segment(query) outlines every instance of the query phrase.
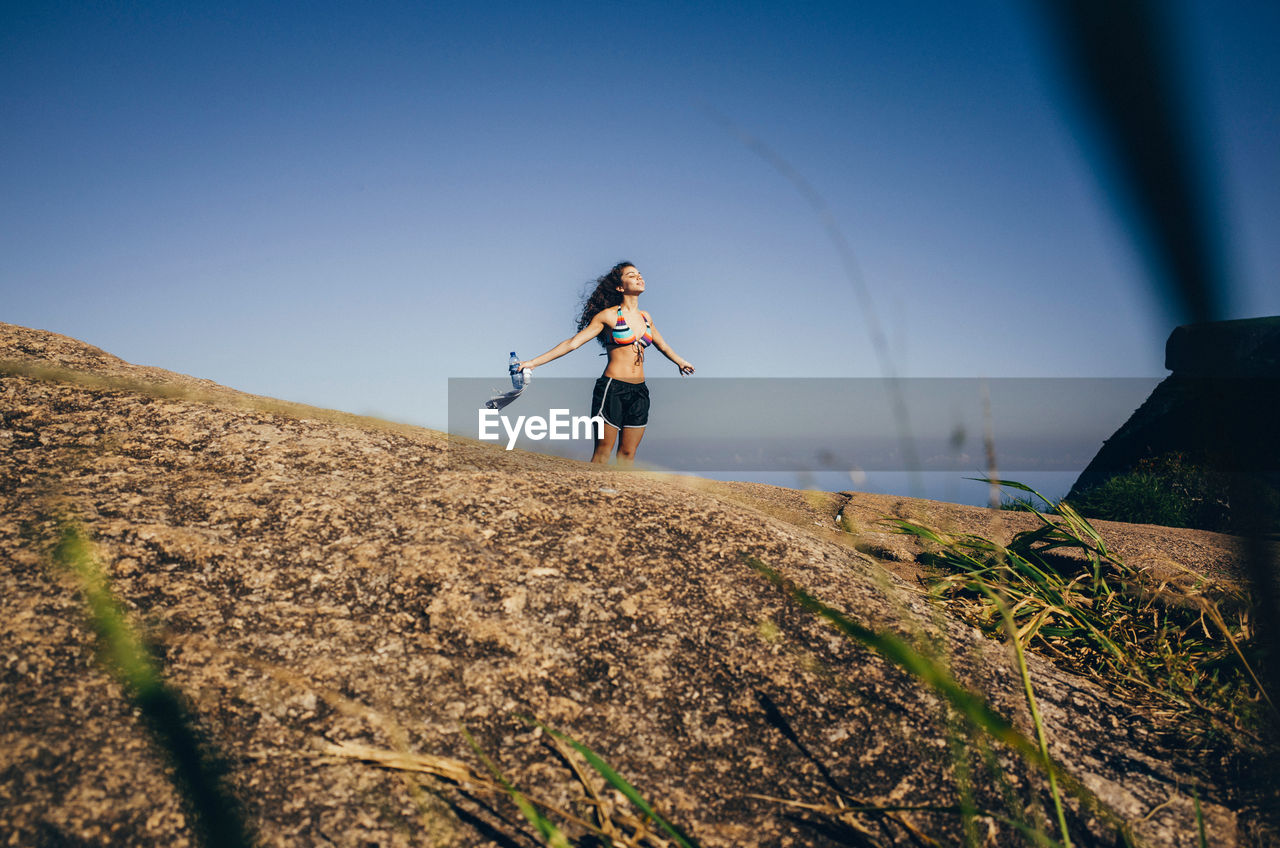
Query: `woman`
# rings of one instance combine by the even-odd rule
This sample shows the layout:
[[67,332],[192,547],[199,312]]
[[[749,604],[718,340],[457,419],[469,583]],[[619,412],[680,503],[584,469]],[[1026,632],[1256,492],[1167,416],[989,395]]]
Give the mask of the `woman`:
[[596,281],[596,287],[586,298],[578,323],[578,332],[540,356],[520,363],[521,368],[536,368],[578,348],[594,337],[598,339],[608,354],[608,363],[593,392],[591,414],[604,418],[603,436],[597,439],[591,462],[606,463],[613,452],[616,442],[618,464],[631,464],[647,423],[649,402],[643,367],[645,349],[651,344],[678,366],[682,375],[695,373],[693,366],[673,352],[656,328],[649,314],[638,309],[638,298],[645,290],[645,280],[631,262],[620,262]]

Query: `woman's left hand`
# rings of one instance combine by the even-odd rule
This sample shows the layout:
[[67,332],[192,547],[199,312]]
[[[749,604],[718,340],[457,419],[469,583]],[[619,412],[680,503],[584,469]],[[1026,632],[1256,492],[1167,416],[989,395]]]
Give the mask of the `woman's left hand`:
[[683,362],[678,366],[680,374],[683,376],[693,374],[695,370],[691,363]]

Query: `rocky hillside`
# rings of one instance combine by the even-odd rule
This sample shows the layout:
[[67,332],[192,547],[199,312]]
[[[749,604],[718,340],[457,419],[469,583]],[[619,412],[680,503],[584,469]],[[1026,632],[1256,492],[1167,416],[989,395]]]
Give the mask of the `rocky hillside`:
[[[81,526],[133,631],[146,640],[249,839],[263,845],[529,846],[541,843],[466,740],[464,728],[517,788],[586,822],[554,817],[578,845],[607,845],[587,824],[622,844],[676,844],[565,746],[526,718],[541,721],[597,751],[667,818],[703,846],[959,844],[964,838],[955,808],[967,784],[979,809],[1005,812],[976,820],[982,845],[1026,844],[1010,817],[1022,817],[1056,836],[1043,776],[1023,758],[997,745],[998,781],[990,773],[937,692],[903,669],[816,619],[749,565],[753,557],[871,630],[910,639],[936,632],[958,679],[1031,736],[1023,690],[1006,648],[927,605],[916,583],[916,549],[874,524],[892,512],[998,536],[1028,527],[1029,517],[896,498],[826,495],[616,471],[447,440],[442,434],[240,394],[209,382],[129,364],[74,339],[0,323],[0,845],[198,845],[199,824],[142,702],[101,653],[85,597],[86,583],[50,553],[60,531]],[[1198,797],[1211,845],[1258,844],[1257,827],[1231,787],[1179,745],[1161,719],[1033,656],[1028,659],[1053,756],[1079,791],[1064,813],[1076,845],[1113,845],[1121,822],[1141,845],[1193,845]],[[1233,541],[1213,534],[1110,527],[1133,557],[1231,572]],[[840,510],[857,533],[837,529]]]

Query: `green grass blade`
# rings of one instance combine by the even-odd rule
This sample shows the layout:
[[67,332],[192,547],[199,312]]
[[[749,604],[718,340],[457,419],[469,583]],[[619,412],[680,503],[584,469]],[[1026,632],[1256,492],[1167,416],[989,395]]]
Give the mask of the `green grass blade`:
[[897,528],[897,532],[913,535],[944,546],[948,546],[949,542],[943,538],[935,531],[930,528],[902,519],[893,519],[886,523]]
[[838,611],[826,605],[785,579],[776,571],[753,557],[747,557],[747,563],[772,583],[792,597],[800,606],[827,620],[843,633],[870,647],[934,688],[956,707],[959,712],[979,727],[997,738],[1025,751],[1029,750],[1038,762],[1041,758],[1038,750],[1020,735],[1009,721],[989,707],[983,699],[960,686],[935,663],[895,636],[878,633],[850,619]]
[[1089,809],[1116,829],[1123,845],[1136,845],[1130,827],[1081,782],[1066,772],[1043,751],[1039,745],[1026,737],[982,698],[962,686],[935,662],[921,654],[899,637],[871,630],[823,603],[759,560],[748,555],[745,562],[786,594],[801,607],[826,620],[847,636],[871,648],[924,682],[947,701],[976,728],[982,730],[1020,754],[1047,774],[1051,774]]
[[1198,797],[1198,793],[1193,793],[1194,809],[1198,832],[1198,842],[1199,848],[1208,848],[1206,830],[1201,805]]
[[[1045,761],[1049,762],[1050,758],[1046,734],[1035,697],[1031,680],[1018,630],[1012,614],[998,594],[983,586],[984,592],[998,608],[1015,652],[1017,666],[1024,690],[1024,694],[1032,719],[1040,752]],[[1049,782],[1050,792],[1054,805],[1064,846],[1068,848],[1072,847],[1056,775],[1050,768],[1047,773]]]
[[106,664],[117,674],[142,715],[155,741],[173,764],[178,792],[193,815],[197,838],[208,846],[250,846],[252,842],[248,826],[234,797],[223,786],[214,767],[214,752],[199,739],[194,720],[181,694],[165,681],[161,670],[126,617],[111,588],[90,542],[78,525],[63,520],[58,541],[52,552],[53,563],[75,574],[88,606],[90,621],[100,639]]
[[587,746],[537,720],[525,719],[549,734],[573,747],[608,782],[648,817],[655,822],[672,837],[681,848],[698,848],[698,844],[674,825],[658,814],[636,789],[620,775],[599,755]]
[[1081,531],[1081,535],[1086,535],[1097,544],[1104,545],[1103,540],[1087,519],[1069,504],[1064,502],[1059,507],[1061,515],[1068,520],[1072,527]]
[[1028,485],[1014,481],[1008,481],[996,478],[986,477],[976,477],[974,478],[964,478],[964,479],[983,483],[989,485],[1011,488],[1026,492],[1040,497],[1042,501],[1048,505],[1053,505],[1037,491]]
[[491,774],[509,795],[520,811],[551,848],[571,848],[569,841],[562,831],[536,808],[518,789],[506,779],[496,765],[486,754],[466,728],[462,726],[461,730],[467,742]]

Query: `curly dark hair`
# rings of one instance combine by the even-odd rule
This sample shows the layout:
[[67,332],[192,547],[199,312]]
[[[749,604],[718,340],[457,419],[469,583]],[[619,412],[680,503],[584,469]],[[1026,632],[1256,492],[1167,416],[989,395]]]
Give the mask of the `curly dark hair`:
[[[596,279],[593,289],[584,297],[580,313],[577,320],[577,330],[580,331],[588,325],[594,316],[602,310],[620,305],[623,299],[618,289],[622,284],[621,280],[623,269],[634,266],[634,262],[622,261],[615,264],[608,273]],[[601,333],[597,338],[602,347],[608,348],[605,334]]]

